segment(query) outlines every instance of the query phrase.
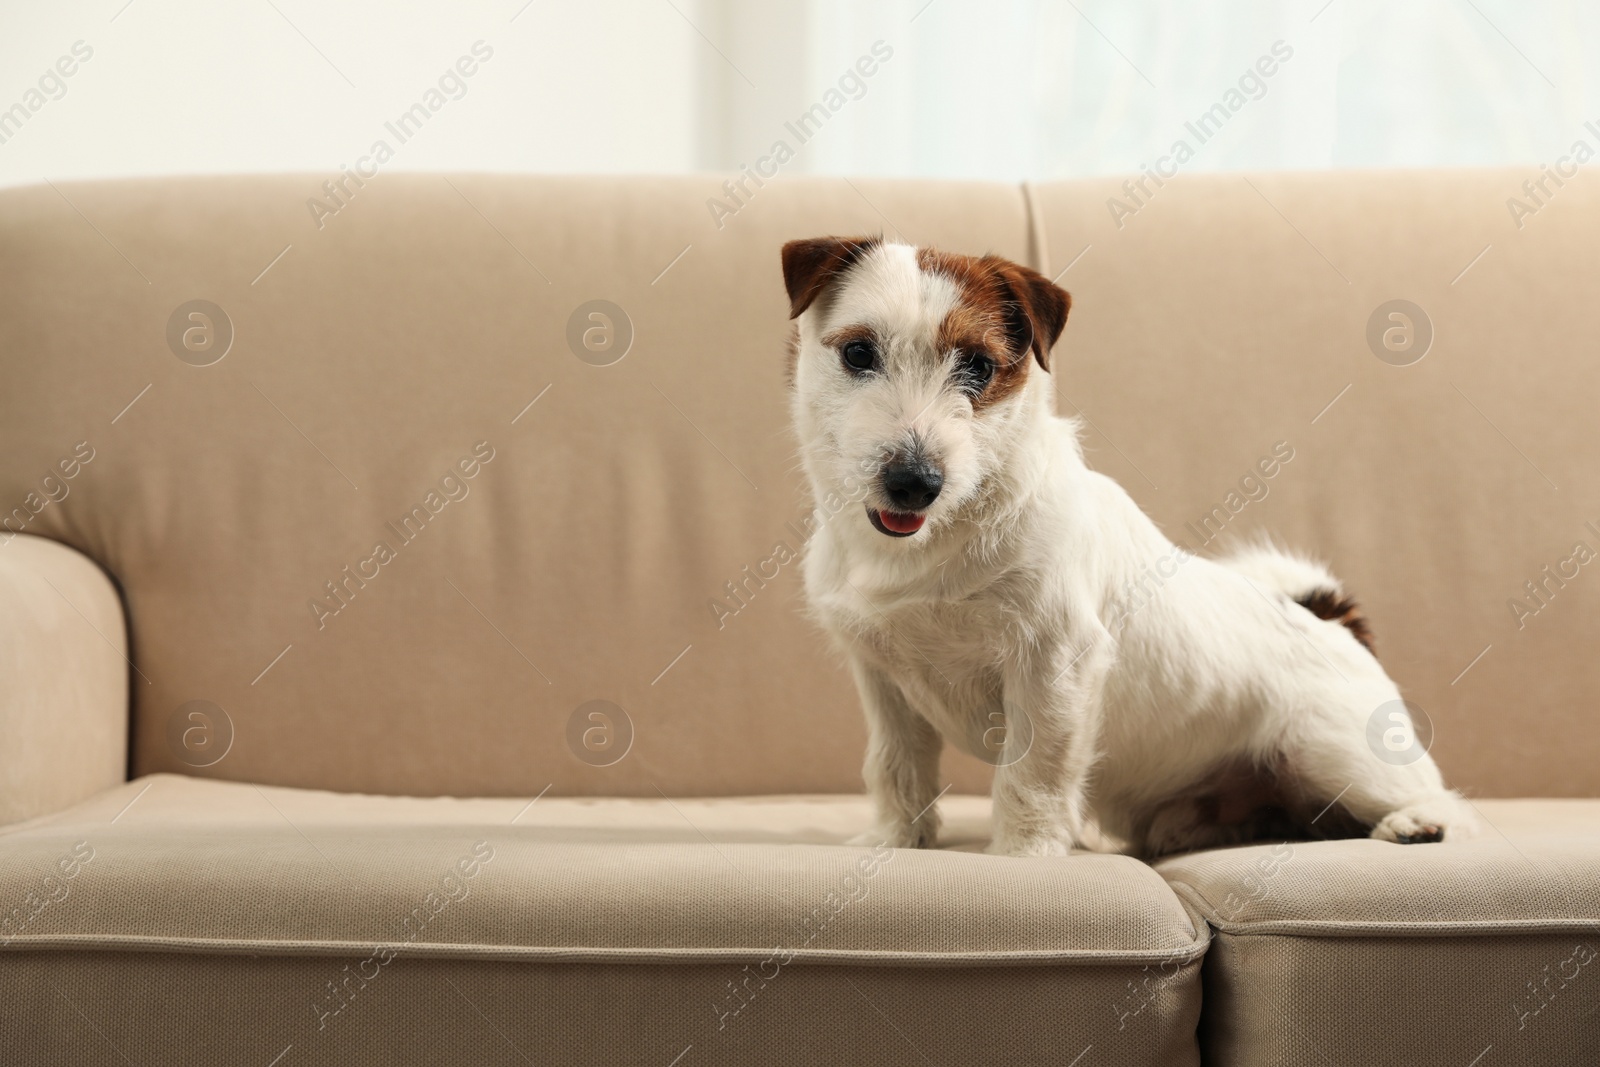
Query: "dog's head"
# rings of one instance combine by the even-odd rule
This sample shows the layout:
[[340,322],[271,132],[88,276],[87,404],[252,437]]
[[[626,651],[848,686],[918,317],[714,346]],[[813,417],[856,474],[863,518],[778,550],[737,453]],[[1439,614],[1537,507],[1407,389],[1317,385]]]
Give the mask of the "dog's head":
[[1028,400],[1047,393],[1051,350],[1067,320],[1071,296],[1034,271],[996,256],[971,257],[864,238],[825,237],[788,242],[781,252],[792,317],[799,319],[792,373],[795,415],[809,473],[824,491],[863,498],[871,525],[888,537],[910,537],[957,514],[1003,469],[1032,423]]

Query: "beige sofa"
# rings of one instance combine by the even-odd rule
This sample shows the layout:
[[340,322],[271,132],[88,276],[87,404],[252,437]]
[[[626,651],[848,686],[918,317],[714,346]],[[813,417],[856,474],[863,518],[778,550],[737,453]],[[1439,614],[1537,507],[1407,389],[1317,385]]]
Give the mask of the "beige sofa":
[[[1114,214],[1120,180],[1026,186],[784,178],[748,189],[736,214],[712,220],[722,180],[379,175],[313,222],[320,175],[63,184],[0,193],[0,1059],[9,1064],[635,1063],[640,1064],[1590,1064],[1600,1058],[1600,741],[1592,697],[1600,683],[1600,581],[1586,565],[1600,538],[1596,261],[1600,187],[1573,181],[1519,229],[1506,210],[1522,172],[1184,176]],[[864,734],[848,679],[801,614],[794,557],[808,520],[785,416],[785,303],[776,249],[795,236],[866,231],[1022,260],[1061,280],[1076,300],[1055,364],[1061,410],[1082,415],[1090,456],[1190,547],[1214,548],[1265,530],[1332,560],[1374,620],[1380,655],[1431,724],[1432,752],[1488,820],[1481,840],[1404,848],[1370,841],[1270,843],[1143,864],[1115,854],[1026,861],[984,855],[986,767],[951,755],[945,848],[913,852],[845,846],[870,820],[858,777]],[[1273,450],[1292,452],[1270,480],[1251,476]]]

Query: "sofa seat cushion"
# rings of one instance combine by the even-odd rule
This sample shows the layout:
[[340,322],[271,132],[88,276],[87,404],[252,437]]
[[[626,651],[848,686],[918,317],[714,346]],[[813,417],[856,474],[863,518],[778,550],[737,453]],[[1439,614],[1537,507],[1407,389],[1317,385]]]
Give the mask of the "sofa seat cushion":
[[295,1064],[423,1062],[418,1051],[507,1041],[537,1062],[670,1062],[692,1044],[690,1063],[846,1063],[870,1045],[885,1063],[965,1062],[1066,1063],[1092,1045],[1096,1063],[1197,1063],[1200,967],[1209,934],[1150,867],[1117,855],[1021,860],[983,855],[987,800],[945,797],[949,849],[894,850],[842,844],[870,824],[865,798],[823,796],[702,799],[429,799],[344,795],[157,774],[0,834],[0,900],[29,901],[0,938],[0,1042],[16,1040],[30,1063],[116,1062],[96,1034],[138,1063],[270,1062],[288,1044]]
[[949,797],[956,849],[931,851],[842,846],[871,823],[864,797],[673,800],[399,798],[350,795],[155,775],[7,835],[0,899],[23,896],[64,857],[93,850],[78,876],[61,884],[71,895],[8,935],[21,946],[138,946],[219,951],[332,952],[356,946],[406,943],[407,952],[508,958],[709,959],[783,947],[814,959],[966,964],[975,962],[1154,961],[1204,950],[1192,919],[1155,871],[1126,857],[1082,854],[1068,862],[991,857],[978,851],[986,800]]
[[1475,839],[1405,847],[1371,840],[1268,844],[1195,853],[1166,860],[1156,868],[1217,932],[1206,962],[1203,1046],[1215,1062],[1297,1064],[1397,1062],[1464,1065],[1515,1062],[1554,1064],[1600,1063],[1600,819],[1600,800],[1482,800],[1483,833]]

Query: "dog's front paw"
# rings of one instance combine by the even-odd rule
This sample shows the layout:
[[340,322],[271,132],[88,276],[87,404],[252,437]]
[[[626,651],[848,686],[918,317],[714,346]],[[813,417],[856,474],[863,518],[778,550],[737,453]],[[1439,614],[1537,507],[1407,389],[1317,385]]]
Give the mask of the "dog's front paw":
[[935,848],[937,844],[937,827],[919,823],[888,827],[880,826],[857,835],[847,840],[846,844],[854,846],[884,846],[892,848],[915,849]]
[[1372,829],[1371,838],[1403,844],[1434,843],[1447,839],[1458,840],[1475,836],[1477,824],[1462,802],[1453,797],[1405,806],[1388,814]]
[[1017,857],[1058,857],[1070,855],[1072,843],[1061,837],[1039,834],[1030,835],[1004,835],[993,840],[986,850],[989,854]]

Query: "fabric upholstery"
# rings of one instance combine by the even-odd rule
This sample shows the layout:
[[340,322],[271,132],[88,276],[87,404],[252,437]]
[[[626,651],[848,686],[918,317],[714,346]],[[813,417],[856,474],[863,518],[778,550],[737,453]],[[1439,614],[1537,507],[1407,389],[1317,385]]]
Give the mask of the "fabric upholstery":
[[[579,1067],[727,1065],[891,1067],[1000,1063],[1022,1067],[1190,1067],[1197,1064],[1194,1035],[1200,1010],[1198,962],[1158,974],[1119,967],[979,967],[969,968],[792,966],[763,981],[760,955],[713,965],[664,966],[397,958],[364,987],[351,980],[344,1010],[323,1024],[328,985],[360,971],[362,959],[30,952],[3,958],[0,1021],[20,1062],[47,1067],[125,1067],[127,1062],[193,1067],[238,1063],[275,1067],[391,1067],[402,1064],[573,1064]],[[724,1022],[724,1016],[742,994],[744,1008]]]
[[988,801],[949,796],[951,850],[881,850],[840,844],[870,824],[864,798],[823,796],[703,799],[397,798],[316,792],[160,775],[128,783],[65,812],[0,834],[0,899],[21,899],[54,877],[46,906],[0,948],[0,1033],[33,1064],[114,1062],[114,1053],[179,1065],[271,1059],[291,1044],[295,1063],[443,1062],[442,1050],[481,1047],[498,1060],[604,1063],[672,1058],[692,1043],[697,1063],[924,1062],[1065,1063],[1091,1045],[1105,1064],[1195,1063],[1201,957],[1208,936],[1153,870],[1126,857],[1091,855],[1028,861],[983,855]]
[[[553,780],[561,794],[741,793],[854,790],[863,732],[845,673],[798,610],[798,578],[777,545],[797,548],[802,499],[784,405],[785,306],[776,249],[796,234],[866,231],[1037,263],[1076,295],[1057,361],[1062,410],[1083,414],[1092,463],[1116,477],[1178,539],[1228,497],[1279,440],[1296,454],[1205,548],[1217,551],[1263,530],[1330,560],[1372,616],[1384,661],[1436,726],[1435,751],[1451,780],[1482,795],[1593,795],[1600,737],[1583,728],[1600,591],[1583,579],[1546,579],[1580,540],[1599,551],[1594,425],[1582,403],[1600,384],[1586,351],[1588,233],[1600,195],[1578,182],[1521,231],[1506,222],[1503,200],[1523,176],[1506,170],[1182,176],[1118,228],[1106,206],[1121,182],[1091,180],[1030,186],[792,179],[769,183],[718,229],[704,206],[718,179],[384,175],[317,228],[304,205],[322,183],[305,176],[109,182],[0,193],[0,348],[12,388],[0,395],[0,501],[18,502],[80,440],[97,450],[68,499],[33,516],[26,530],[82,550],[123,587],[147,685],[134,689],[133,769],[378,792],[524,794]],[[633,724],[633,750],[607,768],[573,758],[564,733],[579,705],[597,698],[620,704]],[[1394,297],[1417,301],[1435,327],[1430,353],[1409,367],[1380,362],[1365,337],[1373,311]],[[221,706],[235,729],[226,759],[196,768],[167,743],[172,717],[195,699]],[[569,346],[568,321],[593,299],[624,308],[634,339],[619,363],[591,366]],[[223,307],[235,336],[221,361],[199,367],[173,354],[170,320],[195,298]],[[495,456],[447,497],[439,484],[481,441]],[[985,788],[983,767],[953,758],[946,776],[959,791]],[[1510,609],[1532,580],[1551,591],[1534,616]],[[421,505],[426,532],[405,542],[390,528]],[[379,539],[395,554],[371,570]]]
[[[1478,796],[1600,796],[1600,731],[1593,730],[1593,695],[1600,690],[1600,584],[1574,556],[1575,542],[1600,559],[1600,427],[1589,409],[1600,388],[1600,362],[1590,357],[1596,325],[1591,235],[1600,224],[1600,187],[1576,182],[1519,230],[1505,206],[1528,175],[1521,170],[1457,170],[1181,175],[1114,222],[1108,200],[1131,206],[1120,178],[1041,184],[1030,191],[1044,237],[1044,269],[1074,294],[1072,316],[1056,355],[1061,411],[1083,414],[1091,464],[1116,478],[1173,538],[1199,551],[1224,552],[1265,534],[1327,560],[1371,618],[1381,660],[1433,725],[1433,752],[1451,783]],[[1395,298],[1418,304],[1433,327],[1431,348],[1404,367],[1380,360],[1367,339],[1374,312]],[[1278,441],[1294,449],[1273,479],[1249,478]],[[1225,508],[1207,533],[1194,533],[1218,505]]]
[[1600,800],[1502,800],[1478,802],[1485,825],[1478,837],[1433,848],[1407,847],[1366,839],[1325,842],[1267,844],[1195,853],[1163,861],[1157,868],[1216,927],[1227,932],[1323,934],[1512,932],[1521,929],[1588,929],[1600,925]]
[[[317,228],[304,205],[324,180],[303,175],[108,182],[4,190],[0,205],[0,501],[9,506],[80,439],[97,450],[68,499],[35,515],[26,530],[76,547],[114,575],[125,593],[139,665],[151,682],[134,689],[133,772],[179,771],[229,779],[389,793],[527,795],[553,781],[556,794],[764,793],[857,791],[864,730],[846,672],[799,610],[796,568],[775,560],[776,545],[801,546],[789,524],[807,513],[785,413],[787,306],[777,250],[796,234],[901,230],[912,239],[1027,259],[1026,204],[1017,186],[792,179],[772,183],[718,229],[705,206],[723,179],[383,175]],[[595,768],[571,754],[565,732],[579,706],[599,698],[621,706],[633,723],[633,749],[615,765]],[[233,745],[221,762],[196,768],[168,743],[170,720],[197,699],[221,707],[233,726]],[[621,361],[597,367],[573,354],[592,325],[580,307],[597,299],[623,308],[634,337]],[[225,356],[174,354],[206,340],[206,323],[173,316],[197,298],[222,308],[234,336]],[[983,765],[966,760],[950,775],[958,790],[983,790]],[[479,441],[493,457],[463,478]],[[371,563],[382,540],[393,559]]]
[[[299,791],[163,775],[128,784],[54,818],[9,833],[0,899],[20,896],[79,840],[92,852],[64,905],[49,907],[12,941],[19,947],[185,946],[202,951],[328,952],[413,938],[414,952],[532,959],[706,959],[785,946],[811,959],[926,962],[1146,962],[1201,952],[1205,938],[1154,870],[1127,857],[1085,854],[1067,862],[992,857],[971,851],[877,850],[840,844],[871,825],[862,798],[797,798],[782,802],[650,800],[631,801],[394,799]],[[404,921],[431,892],[448,903],[437,922],[412,930]],[[821,911],[831,899],[847,903],[835,918]],[[971,797],[954,807],[982,810],[986,802]]]
[[1589,1067],[1600,1060],[1600,1019],[1595,1012],[1595,962],[1579,963],[1600,951],[1600,938],[1587,934],[1530,934],[1511,937],[1408,938],[1394,939],[1219,935],[1206,959],[1202,1050],[1206,1063],[1307,1067],[1331,1064],[1403,1064],[1421,1067],[1481,1067],[1494,1062],[1552,1067]]
[[[88,558],[58,543],[30,535],[0,532],[0,741],[0,826],[59,810],[122,781],[126,775],[129,677],[131,672],[121,606],[114,585]],[[26,495],[19,500],[24,510],[60,506],[51,496],[71,500],[71,480],[58,468],[37,488],[30,504]],[[82,466],[69,452],[69,469]]]
[[[1600,191],[1578,182],[1520,231],[1503,214],[1520,172],[1256,175],[1184,175],[1119,224],[1106,207],[1120,181],[1015,186],[787,178],[763,187],[720,225],[704,208],[721,179],[383,175],[317,225],[304,207],[322,179],[296,175],[76,184],[0,191],[0,527],[0,629],[8,682],[0,709],[0,1032],[7,1057],[30,1063],[762,1062],[1196,1063],[1594,1063],[1600,851],[1594,802],[1478,802],[1491,826],[1482,841],[1410,848],[1359,841],[1227,849],[1145,866],[1115,855],[1020,861],[983,856],[985,767],[947,757],[949,848],[868,863],[866,804],[857,793],[864,731],[847,676],[802,613],[794,564],[806,512],[785,413],[785,303],[776,250],[796,235],[871,232],[1034,264],[1075,294],[1054,367],[1062,411],[1081,416],[1092,464],[1117,478],[1178,541],[1217,552],[1265,530],[1331,561],[1373,619],[1382,659],[1427,717],[1445,776],[1474,796],[1595,796],[1600,738],[1589,721],[1600,586],[1545,571],[1600,543],[1589,294]],[[1368,336],[1381,304],[1416,303],[1434,334],[1420,361],[1382,359]],[[1295,451],[1273,479],[1246,481],[1281,441]]]
[[1476,840],[1409,847],[1367,840],[1261,845],[1193,854],[1164,861],[1157,868],[1216,932],[1205,962],[1204,1050],[1210,1062],[1256,1064],[1371,1063],[1470,1064],[1492,1047],[1497,1063],[1594,1064],[1600,1042],[1600,811],[1600,800],[1487,800],[1478,802],[1486,830]]

